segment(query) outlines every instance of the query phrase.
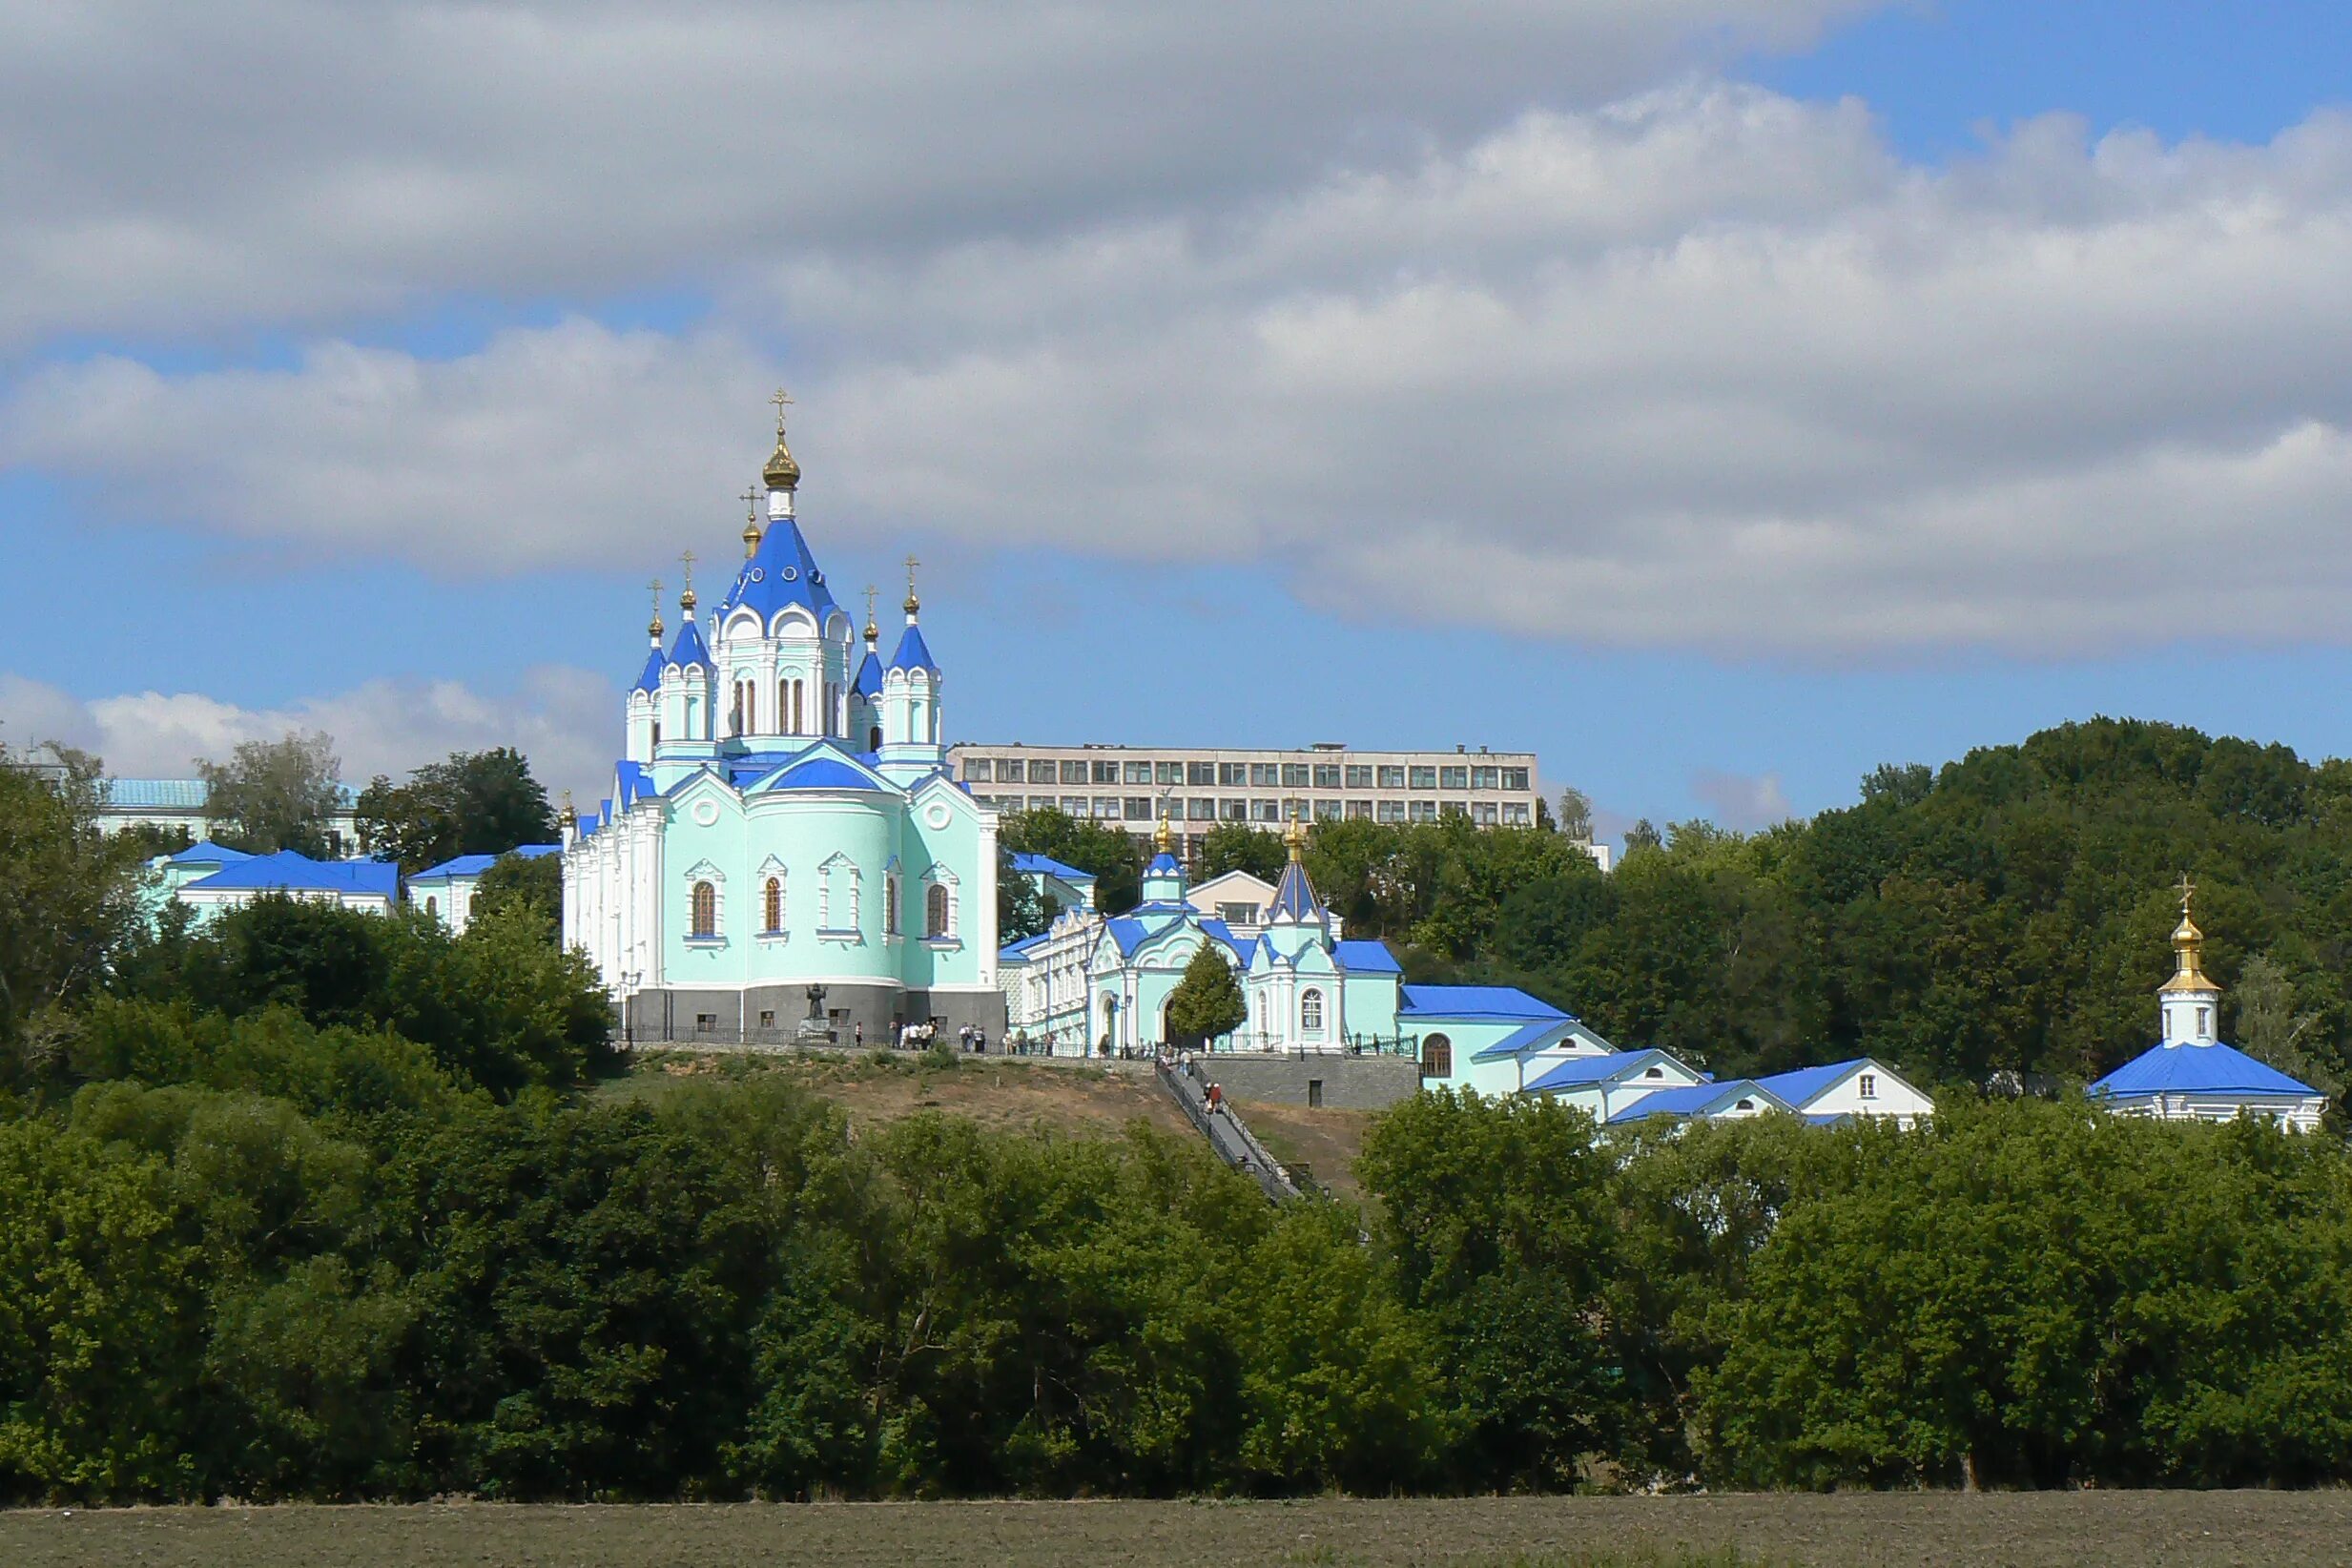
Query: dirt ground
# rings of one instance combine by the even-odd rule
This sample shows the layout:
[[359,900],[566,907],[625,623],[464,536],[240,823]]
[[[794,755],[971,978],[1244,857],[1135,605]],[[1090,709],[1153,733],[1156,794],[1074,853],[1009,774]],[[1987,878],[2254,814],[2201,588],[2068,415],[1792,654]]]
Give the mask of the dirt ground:
[[1235,1105],[1249,1128],[1277,1159],[1292,1168],[1305,1164],[1315,1180],[1345,1200],[1360,1202],[1362,1195],[1353,1167],[1367,1131],[1380,1113],[1367,1110],[1307,1106],[1235,1097]]
[[467,1568],[741,1568],[760,1564],[1094,1568],[1102,1564],[1666,1564],[1736,1549],[1740,1564],[1971,1565],[2145,1564],[2162,1568],[2352,1563],[2352,1492],[2321,1493],[1744,1496],[1692,1497],[1175,1503],[1120,1502],[679,1507],[516,1507],[489,1505],[0,1513],[0,1561],[20,1568],[134,1564],[161,1568],[206,1565]]
[[736,1074],[783,1074],[838,1104],[856,1121],[896,1121],[933,1108],[997,1127],[1044,1127],[1078,1135],[1114,1134],[1139,1116],[1158,1129],[1190,1139],[1199,1136],[1146,1071],[996,1057],[959,1056],[951,1069],[926,1066],[912,1055],[880,1063],[856,1056],[741,1057],[664,1053],[646,1057],[626,1078],[605,1087],[609,1094],[658,1094],[669,1084]]

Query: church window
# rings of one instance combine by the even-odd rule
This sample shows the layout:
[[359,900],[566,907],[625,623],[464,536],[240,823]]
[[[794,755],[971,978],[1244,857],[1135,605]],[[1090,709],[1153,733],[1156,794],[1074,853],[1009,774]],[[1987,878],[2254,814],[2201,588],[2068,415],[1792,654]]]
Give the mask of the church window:
[[868,751],[877,752],[882,748],[883,740],[883,732],[879,724],[870,727]]
[[1876,1097],[1876,1080],[1873,1074],[1867,1073],[1860,1075],[1858,1086],[1859,1097],[1863,1099],[1872,1099]]
[[706,880],[693,883],[691,895],[691,935],[697,938],[712,938],[717,936],[717,914],[716,890],[713,883]]
[[1310,1038],[1320,1037],[1324,1028],[1324,998],[1320,990],[1311,988],[1302,993],[1300,1020],[1302,1035]]
[[950,936],[949,917],[950,905],[948,889],[944,885],[933,884],[926,891],[926,935],[934,939]]
[[899,935],[901,930],[900,912],[900,885],[898,877],[895,874],[886,875],[884,894],[885,898],[884,926],[885,934],[893,936]]
[[743,685],[743,703],[742,729],[747,734],[757,730],[756,709],[756,686],[747,680]]
[[861,894],[860,876],[856,866],[844,856],[836,854],[819,868],[817,922],[820,930],[848,932],[861,929]]
[[791,732],[797,734],[806,732],[806,714],[805,681],[795,678],[792,683],[792,707]]
[[2203,1039],[2210,1033],[2210,1008],[2200,1004],[2196,1010],[2197,1016],[2196,1029],[2197,1038]]
[[659,746],[662,736],[662,728],[658,716],[652,719],[650,738],[653,744]]
[[1448,1036],[1440,1033],[1426,1036],[1422,1042],[1420,1075],[1424,1078],[1450,1078],[1452,1074],[1452,1044]]
[[781,931],[783,924],[783,885],[780,877],[771,877],[765,881],[763,911],[765,932],[774,934]]
[[428,896],[425,901],[425,910],[428,916],[438,918],[439,912],[437,897]]

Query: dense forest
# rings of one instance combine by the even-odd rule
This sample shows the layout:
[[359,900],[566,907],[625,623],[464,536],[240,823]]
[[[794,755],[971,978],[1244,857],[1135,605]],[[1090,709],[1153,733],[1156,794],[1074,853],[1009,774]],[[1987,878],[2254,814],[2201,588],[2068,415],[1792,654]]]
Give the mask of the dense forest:
[[[2109,1119],[2075,1097],[2000,1099],[1951,1086],[1923,1131],[1764,1121],[1604,1134],[1553,1104],[1422,1095],[1374,1125],[1360,1167],[1368,1204],[1273,1207],[1192,1141],[992,1132],[936,1113],[858,1125],[777,1073],[709,1078],[654,1096],[619,1092],[595,979],[556,947],[545,890],[520,882],[454,939],[428,922],[264,899],[198,932],[149,918],[126,847],[94,833],[88,767],[57,776],[0,767],[0,1501],[385,1497],[617,1498],[1476,1492],[1612,1486],[2313,1484],[2352,1478],[2352,1167],[2338,1138]],[[1409,836],[1376,856],[1319,835],[1317,873],[1356,919],[1413,943],[1416,962],[1528,975],[1617,1032],[1734,1063],[1778,1037],[1708,1031],[1787,991],[1808,1040],[1908,1041],[1888,1053],[1958,1080],[1993,1064],[2071,1069],[2141,1039],[2181,860],[2206,884],[2225,977],[2275,964],[2297,1047],[2341,1061],[2331,927],[2343,834],[2333,769],[2155,727],[2092,724],[1927,774],[1885,774],[1853,810],[1746,840],[1685,827],[1601,880],[1556,835]]]

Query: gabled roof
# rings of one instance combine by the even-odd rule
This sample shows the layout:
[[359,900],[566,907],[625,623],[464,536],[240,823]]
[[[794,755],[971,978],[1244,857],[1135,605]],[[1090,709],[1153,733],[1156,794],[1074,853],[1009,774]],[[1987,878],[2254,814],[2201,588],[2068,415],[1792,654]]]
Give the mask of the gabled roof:
[[721,622],[738,609],[749,609],[761,618],[763,633],[777,613],[791,605],[809,610],[821,629],[828,615],[837,608],[794,518],[785,517],[770,521],[753,554],[745,562],[720,607]]
[[1043,932],[1004,946],[1000,950],[1000,959],[1023,960],[1030,951],[1050,939],[1051,932]]
[[1733,1080],[1653,1091],[1607,1117],[1608,1124],[1625,1124],[1656,1116],[1703,1116],[1746,1099],[1762,1103],[1762,1108],[1792,1113],[1794,1107],[1757,1080]]
[[1096,876],[1042,854],[1015,854],[1012,857],[1013,870],[1025,875],[1047,875],[1071,883],[1091,883],[1097,880]]
[[202,840],[168,857],[170,863],[179,865],[207,864],[232,864],[254,858],[251,855],[209,840]]
[[1824,1065],[1807,1067],[1762,1077],[1756,1080],[1792,1105],[1802,1107],[1834,1085],[1853,1070],[1873,1064],[1869,1059],[1863,1058]]
[[1614,1053],[1605,1056],[1575,1058],[1559,1063],[1524,1087],[1527,1092],[1541,1093],[1610,1083],[1641,1073],[1653,1065],[1667,1064],[1688,1073],[1692,1070],[1661,1050],[1653,1048]]
[[1563,1020],[1571,1016],[1515,987],[1407,984],[1400,986],[1399,1016],[1456,1019],[1537,1020]]
[[2166,1043],[2156,1045],[2090,1085],[2087,1094],[2105,1097],[2122,1097],[2166,1093],[2237,1095],[2266,1098],[2315,1097],[2319,1091],[2229,1045],[2218,1042],[2210,1044]]
[[738,770],[735,782],[746,795],[782,790],[850,790],[897,793],[899,788],[833,742],[819,740],[788,756],[767,755],[755,759],[753,768]]
[[893,671],[908,671],[920,670],[935,675],[939,671],[928,649],[918,624],[910,620],[887,668]]
[[390,900],[398,896],[398,865],[382,861],[319,861],[291,851],[281,851],[272,855],[248,857],[189,885],[181,891],[223,892],[318,891],[379,896]]
[[1401,973],[1401,967],[1383,941],[1370,939],[1342,939],[1332,944],[1333,957],[1342,968],[1356,974]]
[[[489,853],[460,856],[421,872],[409,878],[412,883],[429,880],[442,881],[479,876],[503,856]],[[558,844],[530,844],[518,846],[505,853],[526,859],[534,859],[562,853]]]
[[1575,1021],[1567,1019],[1531,1021],[1473,1055],[1472,1061],[1484,1061],[1511,1057],[1557,1043],[1574,1029]]
[[1199,929],[1207,936],[1226,947],[1237,960],[1246,961],[1246,951],[1241,939],[1237,938],[1226,921],[1213,918],[1202,918],[1197,921]]

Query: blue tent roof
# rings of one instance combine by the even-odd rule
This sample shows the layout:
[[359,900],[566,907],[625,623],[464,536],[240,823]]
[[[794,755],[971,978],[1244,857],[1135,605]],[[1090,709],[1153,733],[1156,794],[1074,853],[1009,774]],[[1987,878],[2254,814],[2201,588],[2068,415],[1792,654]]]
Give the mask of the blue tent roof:
[[1309,923],[1322,919],[1324,911],[1301,862],[1293,858],[1285,865],[1274,896],[1269,907],[1268,918],[1269,921],[1279,920],[1290,923]]
[[667,664],[689,668],[699,666],[707,670],[715,669],[695,618],[690,615],[685,618],[668,657]]
[[1383,941],[1370,939],[1343,939],[1333,943],[1333,957],[1343,968],[1352,973],[1401,973],[1401,967]]
[[1649,1065],[1674,1062],[1666,1053],[1653,1048],[1611,1053],[1603,1056],[1572,1058],[1558,1064],[1525,1086],[1528,1092],[1547,1092],[1594,1084],[1643,1070]]
[[864,655],[854,680],[854,690],[856,694],[872,698],[881,691],[883,683],[881,667],[876,652],[870,648]]
[[247,858],[189,885],[206,891],[320,891],[381,896],[389,900],[397,896],[399,872],[396,863],[371,860],[348,861],[318,861],[289,850]]
[[935,674],[939,671],[923,638],[918,625],[910,619],[887,668],[896,671],[920,670]]
[[721,618],[745,607],[760,616],[764,629],[781,609],[793,605],[808,609],[821,626],[836,607],[795,520],[788,517],[770,521],[753,554],[744,563],[721,606]]
[[662,651],[657,643],[650,649],[648,659],[632,690],[649,693],[657,693],[665,662]]
[[1182,876],[1184,871],[1181,861],[1171,853],[1162,850],[1147,863],[1144,875],[1147,877],[1162,876]]
[[1051,876],[1072,883],[1091,883],[1097,879],[1094,874],[1081,870],[1042,854],[1017,854],[1012,856],[1013,870],[1023,874]]
[[168,857],[171,863],[183,865],[211,863],[223,865],[236,863],[254,858],[251,855],[204,839]]
[[1436,1017],[1452,1019],[1563,1020],[1571,1016],[1515,987],[1407,984],[1400,987],[1399,1016]]
[[1801,1107],[1832,1086],[1854,1069],[1871,1064],[1865,1057],[1825,1065],[1797,1069],[1760,1078],[1756,1081],[1793,1106]]
[[1766,1108],[1789,1112],[1793,1107],[1757,1080],[1736,1080],[1652,1091],[1609,1116],[1609,1124],[1620,1124],[1661,1115],[1699,1116],[1744,1098],[1764,1102]]
[[2262,1097],[2305,1097],[2319,1091],[2225,1043],[2206,1044],[2160,1043],[2090,1085],[2087,1093],[2110,1098],[2165,1093],[2234,1094]]

